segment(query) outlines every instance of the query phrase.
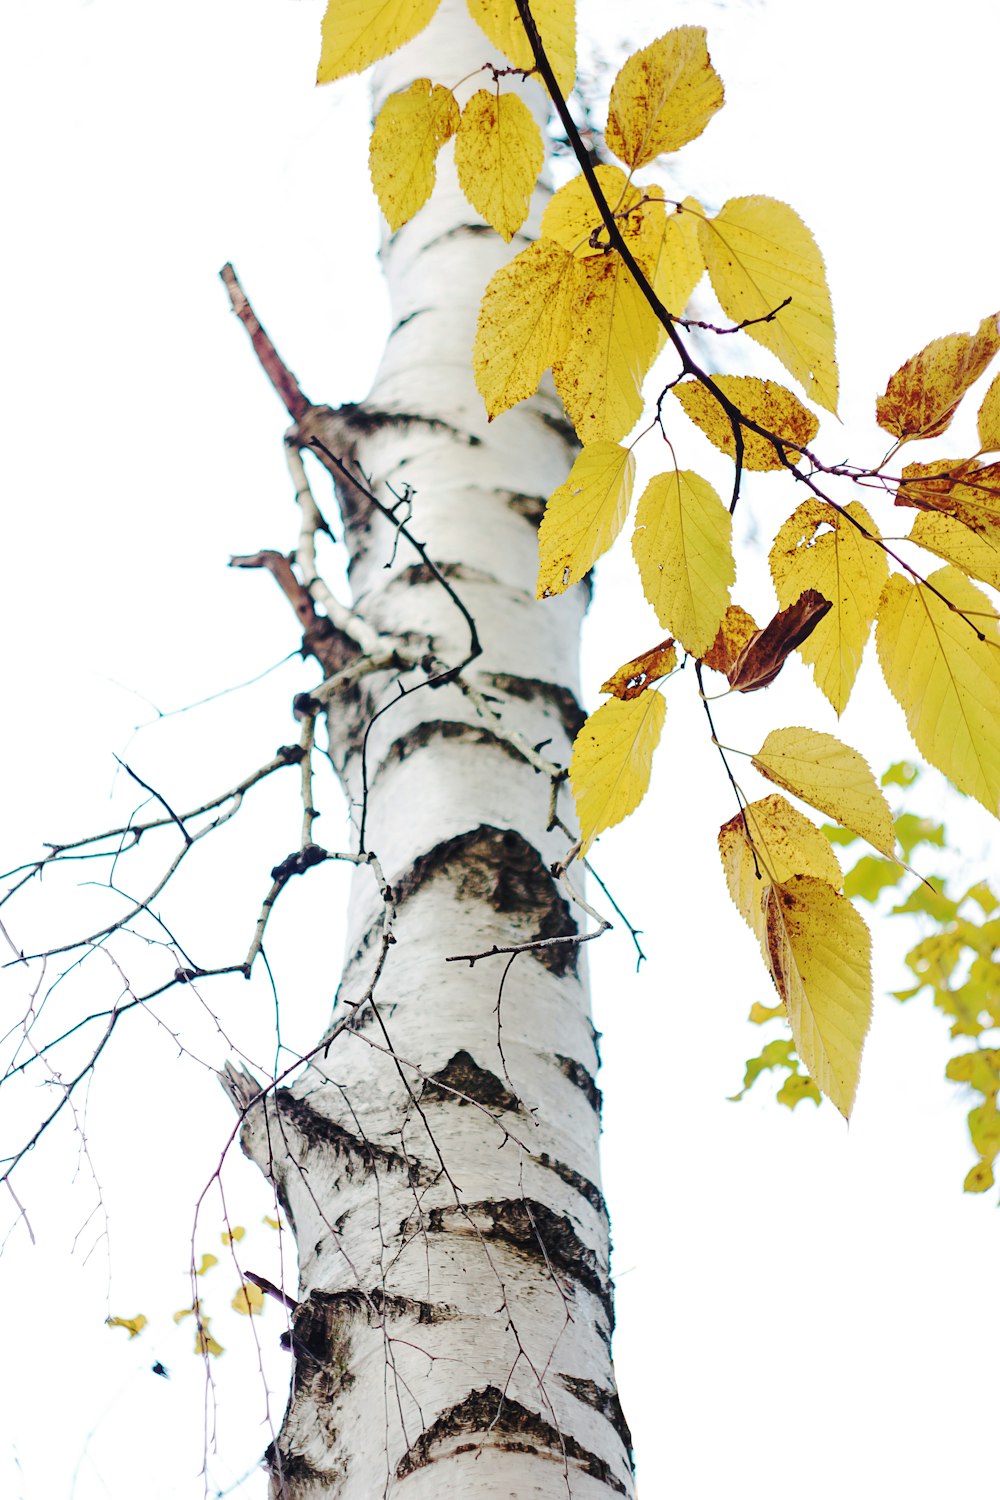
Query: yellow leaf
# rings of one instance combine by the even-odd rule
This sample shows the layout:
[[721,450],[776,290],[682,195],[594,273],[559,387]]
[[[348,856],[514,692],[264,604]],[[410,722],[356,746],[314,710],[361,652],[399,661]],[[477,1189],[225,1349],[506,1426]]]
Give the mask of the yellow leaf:
[[263,1222],[273,1229],[278,1231],[281,1228],[280,1221],[265,1214],[263,1217]]
[[226,1246],[239,1242],[245,1237],[246,1231],[243,1226],[234,1226],[231,1230],[223,1231],[220,1236],[222,1244]]
[[831,847],[818,828],[781,796],[773,794],[747,806],[744,814],[738,814],[721,827],[718,838],[720,853],[731,898],[764,949],[766,928],[763,904],[768,889],[799,874],[810,875],[838,890],[843,885],[840,867]]
[[[836,411],[838,386],[833,318],[823,259],[810,231],[791,207],[779,201],[760,195],[729,200],[715,217],[699,222],[701,245],[714,290],[725,312],[735,322],[772,317],[747,328],[747,334],[772,352],[804,388],[808,397],[830,411]],[[775,312],[789,296],[789,305]]]
[[[770,552],[770,570],[780,605],[785,608],[806,589],[814,589],[832,602],[831,610],[798,649],[803,660],[813,668],[816,684],[838,714],[843,713],[857,675],[888,571],[887,554],[833,507],[812,497],[797,508],[780,529]],[[855,500],[845,507],[849,515],[873,537],[880,535],[868,512]]]
[[847,1119],[850,1115],[856,1094],[863,1043],[871,1021],[870,935],[863,919],[847,899],[820,878],[795,874],[785,883],[769,887],[764,902],[767,959],[776,987],[786,1005],[797,1053],[812,1079]]
[[710,483],[691,471],[676,471],[653,476],[639,501],[632,547],[646,598],[653,607],[662,628],[669,629],[692,656],[699,657],[712,645],[729,602],[729,592],[736,575],[732,551],[732,524],[730,514]]
[[796,1073],[790,1073],[782,1083],[776,1094],[776,1101],[793,1110],[804,1098],[811,1098],[818,1106],[821,1101],[820,1091],[810,1077]]
[[727,675],[751,640],[761,633],[752,616],[739,605],[729,605],[726,610],[712,646],[702,657],[703,664]]
[[884,393],[876,402],[877,424],[901,442],[938,436],[947,429],[963,396],[984,371],[1000,346],[998,314],[984,318],[975,334],[952,334],[934,340],[906,362],[891,376]]
[[926,759],[944,773],[957,788],[973,796],[996,815],[1000,801],[1000,636],[991,602],[956,569],[946,565],[926,580],[969,618],[985,639],[980,641],[969,623],[922,584],[915,584],[897,573],[890,577],[880,600],[876,636],[879,660],[889,689],[903,708],[912,737]]
[[[705,263],[701,248],[698,225],[702,210],[696,200],[687,197],[678,209],[666,218],[662,239],[658,247],[652,278],[653,288],[664,307],[676,317],[681,317],[705,269]],[[667,339],[666,330],[661,328],[661,343]]]
[[488,284],[480,308],[473,350],[475,379],[491,420],[534,392],[543,373],[565,350],[571,331],[570,313],[576,299],[575,260],[564,248],[544,238],[532,244],[497,271]]
[[175,1324],[180,1324],[186,1317],[194,1315],[195,1310],[193,1307],[179,1310],[175,1312],[172,1316]]
[[480,89],[466,104],[462,112],[455,145],[455,163],[461,188],[469,202],[508,243],[527,217],[531,196],[544,159],[544,146],[540,130],[530,111],[520,98],[511,93],[497,94]]
[[108,1327],[121,1327],[127,1330],[130,1340],[138,1336],[149,1320],[141,1313],[132,1318],[122,1318],[115,1316],[110,1316],[105,1320]]
[[940,513],[924,512],[916,516],[909,536],[910,540],[954,565],[962,571],[1000,590],[1000,533],[987,535],[974,531],[955,518]]
[[564,354],[552,364],[557,391],[583,443],[605,438],[615,443],[629,432],[644,410],[640,386],[659,348],[659,322],[618,254],[611,252],[604,256],[579,262],[569,341]]
[[962,610],[986,639],[980,641],[967,621],[922,583],[914,583],[895,572],[883,590],[876,633],[879,659],[889,690],[902,707],[919,752],[958,787],[996,814],[1000,807],[1000,635],[990,600],[955,567],[942,567],[926,580]]
[[[572,90],[576,74],[575,43],[575,0],[532,0],[531,11],[545,51],[560,89],[565,96]],[[513,0],[467,0],[469,12],[493,44],[501,50],[514,66],[530,70],[534,68],[534,56]]]
[[598,441],[582,448],[566,481],[549,497],[539,531],[540,564],[535,597],[542,598],[560,593],[583,577],[614,541],[621,530],[627,514],[635,473],[635,460],[632,452],[612,442]]
[[980,407],[977,420],[977,426],[982,452],[993,452],[1000,451],[1000,375],[997,375],[991,383]]
[[[599,164],[595,170],[598,184],[632,252],[653,271],[665,220],[665,210],[662,191],[658,189],[647,199],[648,190],[630,184],[624,172],[615,165]],[[587,181],[582,175],[577,175],[557,190],[546,207],[541,222],[541,234],[554,240],[579,258],[603,257],[608,247],[608,232]]]
[[236,1312],[248,1316],[257,1315],[263,1312],[265,1301],[263,1293],[254,1282],[244,1281],[232,1300],[231,1305]]
[[754,1002],[747,1018],[751,1023],[760,1025],[765,1023],[769,1020],[785,1016],[784,1004],[767,1007],[758,1002]]
[[[794,460],[798,455],[798,448],[808,446],[818,431],[818,421],[789,390],[779,384],[754,377],[721,375],[712,377],[714,383],[743,416],[785,442],[787,458]],[[708,388],[699,381],[690,380],[673,387],[673,393],[689,417],[717,447],[735,459],[736,443],[730,416]],[[742,466],[754,471],[779,470],[785,468],[775,444],[742,426],[743,440]]]
[[196,1275],[200,1277],[204,1275],[218,1263],[218,1257],[210,1253],[205,1253],[202,1257],[200,1264],[196,1271]]
[[894,858],[896,840],[892,813],[869,767],[859,753],[830,735],[807,728],[789,728],[770,731],[760,751],[753,757],[753,764],[764,776],[864,838],[888,858]]
[[661,694],[652,690],[627,701],[613,697],[588,717],[575,740],[569,771],[581,833],[581,854],[585,856],[598,834],[621,821],[637,808],[649,785],[652,757],[664,725],[665,705]]
[[635,697],[646,690],[655,681],[667,676],[675,670],[677,663],[676,649],[671,637],[626,663],[601,685],[601,692],[608,692],[619,698],[627,700]]
[[609,149],[633,169],[649,163],[658,155],[675,151],[698,136],[724,101],[723,84],[710,62],[704,28],[697,26],[677,27],[628,58],[617,75],[611,91],[605,141]]
[[952,516],[970,529],[994,542],[1000,542],[1000,462],[981,466],[976,459],[961,460],[945,459],[926,464],[918,463],[905,466],[895,496],[895,505],[943,513]]
[[424,78],[416,80],[407,90],[392,94],[385,101],[374,124],[369,151],[369,167],[372,183],[382,211],[391,229],[396,231],[421,208],[431,195],[436,177],[436,157],[441,146],[455,133],[459,123],[459,109],[451,91]]
[[355,72],[360,72],[409,41],[428,25],[439,5],[439,0],[329,0],[322,22],[322,38],[317,80],[320,84],[330,82]]
[[223,1347],[219,1344],[209,1331],[209,1319],[205,1318],[199,1324],[196,1330],[194,1345],[194,1353],[199,1354],[208,1354],[214,1357],[221,1356],[224,1351]]

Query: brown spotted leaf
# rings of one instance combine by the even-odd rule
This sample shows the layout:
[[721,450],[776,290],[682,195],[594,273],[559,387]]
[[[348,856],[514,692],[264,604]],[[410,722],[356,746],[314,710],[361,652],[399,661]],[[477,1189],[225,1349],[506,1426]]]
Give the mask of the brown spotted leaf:
[[877,424],[901,442],[938,436],[947,429],[963,396],[984,371],[1000,347],[1000,331],[997,313],[983,319],[976,334],[952,334],[934,340],[904,363],[890,378],[884,394],[876,401]]
[[975,459],[961,460],[946,459],[926,464],[911,464],[904,467],[894,504],[950,516],[980,535],[996,541],[1000,538],[1000,462],[981,466]]
[[623,665],[601,687],[600,691],[611,693],[619,699],[628,700],[638,696],[653,682],[671,673],[677,665],[676,648],[672,637],[667,639]]
[[714,642],[702,658],[704,665],[728,675],[739,655],[754,637],[761,633],[752,616],[739,605],[729,605],[726,611]]
[[788,655],[805,641],[815,627],[831,608],[831,602],[812,588],[803,592],[795,602],[777,614],[742,650],[727,675],[732,689],[741,692],[755,691],[769,685],[779,673]]

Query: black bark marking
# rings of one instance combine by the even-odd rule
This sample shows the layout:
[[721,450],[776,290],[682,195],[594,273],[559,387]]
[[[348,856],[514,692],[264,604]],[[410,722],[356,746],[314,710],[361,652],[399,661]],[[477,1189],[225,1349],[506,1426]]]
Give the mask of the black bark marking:
[[539,679],[526,678],[504,673],[488,674],[488,679],[497,690],[512,698],[528,702],[543,701],[551,705],[562,721],[569,739],[573,740],[587,718],[586,713],[570,690],[558,684]]
[[[492,1111],[520,1111],[522,1107],[517,1097],[506,1088],[495,1074],[479,1066],[468,1051],[460,1050],[447,1062],[445,1066],[424,1083],[421,1095],[422,1104],[431,1100],[464,1106],[471,1100]],[[452,1090],[464,1096],[460,1098]]]
[[607,1210],[606,1203],[601,1192],[594,1184],[563,1162],[553,1158],[547,1152],[531,1158],[544,1168],[552,1171],[565,1183],[573,1188],[601,1215],[607,1218]]
[[419,1229],[429,1233],[480,1233],[483,1238],[504,1243],[558,1276],[579,1284],[599,1301],[607,1316],[609,1336],[613,1328],[612,1288],[593,1251],[583,1244],[568,1218],[534,1199],[520,1198],[504,1200],[481,1200],[460,1206],[435,1207],[424,1214],[419,1224],[404,1219],[399,1232],[404,1238]]
[[426,747],[434,741],[455,741],[466,745],[489,746],[517,761],[521,765],[526,764],[516,748],[487,728],[465,722],[441,719],[425,721],[415,726],[404,735],[392,743],[369,784],[371,790],[386,771],[404,762],[415,752]]
[[392,1149],[354,1134],[285,1089],[276,1091],[275,1102],[280,1112],[296,1129],[304,1139],[307,1147],[331,1151],[345,1163],[348,1177],[360,1173],[364,1176],[370,1175],[380,1166],[405,1173],[413,1186],[420,1185],[427,1177],[420,1163]]
[[537,529],[543,516],[546,504],[546,497],[542,495],[534,495],[510,493],[507,502],[510,508],[517,514],[527,520]]
[[580,1401],[601,1413],[610,1423],[620,1438],[627,1454],[630,1467],[634,1469],[632,1438],[617,1392],[598,1386],[592,1379],[561,1374],[557,1377],[561,1384]]
[[[587,1449],[569,1434],[563,1434],[547,1420],[491,1385],[481,1390],[471,1391],[464,1399],[444,1412],[422,1432],[396,1466],[398,1480],[439,1459],[488,1447],[529,1454],[561,1463],[567,1459],[579,1465],[584,1472],[621,1494],[627,1493],[625,1484],[613,1473],[607,1461]],[[434,1453],[441,1446],[446,1451]]]
[[[526,935],[512,934],[512,942],[576,935],[578,929],[566,902],[536,849],[519,832],[484,825],[445,841],[416,859],[408,871],[394,882],[397,909],[436,876],[443,875],[454,881],[460,901],[485,903],[499,913],[530,918],[532,926]],[[534,950],[530,955],[557,976],[576,971],[577,945],[561,944],[549,949]]]
[[580,1062],[556,1053],[556,1060],[567,1079],[583,1092],[595,1112],[600,1116],[602,1105],[602,1094],[593,1077]]

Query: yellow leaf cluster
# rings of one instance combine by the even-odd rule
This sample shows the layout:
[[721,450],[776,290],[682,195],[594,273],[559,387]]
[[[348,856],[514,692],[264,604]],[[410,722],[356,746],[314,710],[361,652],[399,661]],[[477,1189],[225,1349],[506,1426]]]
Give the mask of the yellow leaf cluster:
[[829,504],[812,497],[797,508],[779,530],[769,556],[770,569],[778,599],[784,609],[806,589],[814,589],[831,601],[832,608],[798,649],[804,661],[812,667],[817,686],[839,715],[848,702],[877,610],[879,597],[888,575],[888,561],[882,548],[866,537],[878,538],[878,531],[868,512],[856,501],[846,506],[846,516]]
[[645,594],[663,628],[669,629],[691,655],[699,657],[709,648],[715,638],[729,602],[729,592],[736,575],[732,551],[732,524],[729,512],[711,485],[697,474],[682,469],[652,477],[639,502],[632,547]]
[[878,656],[887,685],[903,709],[914,740],[922,754],[959,789],[978,799],[994,816],[1000,812],[1000,639],[995,612],[988,598],[954,567],[944,566],[920,584],[893,573],[884,588],[879,607],[876,634]]
[[[576,71],[575,48],[575,0],[532,0],[531,12],[554,75],[563,94],[567,94],[573,87]],[[534,66],[534,55],[513,0],[467,0],[469,13],[493,44],[500,49],[515,67],[531,70]]]
[[369,167],[372,183],[382,211],[391,229],[395,231],[413,217],[429,198],[435,184],[437,152],[459,127],[459,108],[450,91],[424,78],[416,81],[407,89],[389,96],[376,118],[369,149]]
[[635,461],[632,452],[615,443],[600,440],[584,447],[578,455],[568,478],[549,498],[539,531],[540,562],[536,593],[538,598],[559,594],[582,578],[614,541],[624,525],[634,481]]
[[321,51],[316,82],[323,84],[361,71],[411,40],[427,26],[437,10],[440,0],[329,0],[321,25]]
[[871,1015],[870,938],[863,920],[840,891],[841,875],[834,854],[819,830],[780,797],[775,795],[750,805],[720,830],[719,845],[731,897],[756,937],[791,1024],[796,1051],[816,1084],[845,1116],[850,1116],[858,1081],[861,1052]]
[[892,813],[869,767],[859,753],[830,735],[804,727],[771,730],[752,762],[761,774],[865,839],[890,859],[895,855],[895,833]]
[[665,703],[659,691],[648,691],[630,699],[612,698],[588,717],[575,740],[569,771],[581,836],[581,855],[585,855],[598,834],[621,821],[638,807],[649,785],[653,753],[659,741],[665,716]]
[[544,159],[544,147],[540,129],[524,102],[514,94],[480,90],[470,98],[462,112],[455,145],[455,161],[460,185],[468,200],[508,243],[527,217],[532,192]]
[[723,84],[710,62],[704,27],[686,26],[674,29],[627,59],[612,85],[605,139],[608,148],[633,170],[654,160],[658,155],[674,152],[698,136],[724,101]]
[[[773,434],[786,444],[785,455],[790,462],[798,456],[798,448],[810,445],[818,430],[818,421],[789,390],[777,383],[753,377],[718,375],[712,381],[744,417]],[[673,393],[688,416],[716,446],[731,457],[736,459],[736,440],[731,417],[709,389],[699,381],[691,380],[673,387]],[[743,443],[742,463],[746,469],[758,471],[782,470],[786,466],[775,444],[741,424]]]
[[830,411],[836,411],[838,386],[833,318],[823,259],[810,231],[791,207],[777,200],[758,195],[729,200],[715,217],[699,220],[701,247],[713,287],[726,315],[736,322],[763,318],[746,329],[747,334],[773,353],[813,400]]
[[900,367],[890,379],[885,392],[876,403],[877,424],[901,442],[938,436],[947,429],[965,393],[984,371],[1000,346],[999,314],[993,314],[983,319],[976,334],[952,334],[934,340]]

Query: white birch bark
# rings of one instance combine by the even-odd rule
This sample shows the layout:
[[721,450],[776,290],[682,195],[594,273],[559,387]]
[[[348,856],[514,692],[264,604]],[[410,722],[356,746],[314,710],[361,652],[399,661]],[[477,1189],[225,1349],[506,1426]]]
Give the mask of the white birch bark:
[[[330,742],[358,825],[363,804],[365,840],[391,887],[396,936],[370,1006],[295,1082],[252,1109],[243,1146],[276,1184],[298,1244],[300,1271],[292,1395],[278,1442],[268,1454],[275,1497],[418,1500],[441,1496],[594,1500],[633,1493],[630,1445],[612,1379],[608,1224],[598,1174],[599,1099],[583,950],[570,944],[516,957],[498,998],[506,958],[456,965],[447,956],[576,931],[577,920],[547,868],[566,848],[566,836],[546,832],[550,786],[452,684],[399,696],[399,673],[379,673],[329,707]],[[467,674],[522,740],[565,764],[578,721],[576,651],[584,594],[535,603],[536,527],[545,496],[564,478],[572,459],[571,436],[551,389],[489,426],[472,377],[470,350],[478,303],[487,278],[512,251],[479,223],[460,192],[446,147],[432,204],[382,246],[393,328],[373,390],[361,408],[311,411],[300,428],[364,470],[380,498],[412,493],[412,529],[473,615],[485,650]],[[448,594],[364,498],[341,485],[355,605],[369,623],[449,663],[463,660],[469,630]],[[445,0],[431,28],[376,70],[375,103],[422,75],[452,85],[493,54],[460,0]],[[333,1019],[339,1021],[368,990],[387,909],[370,868],[359,867],[350,904],[346,959]],[[476,72],[464,96],[490,80]]]

